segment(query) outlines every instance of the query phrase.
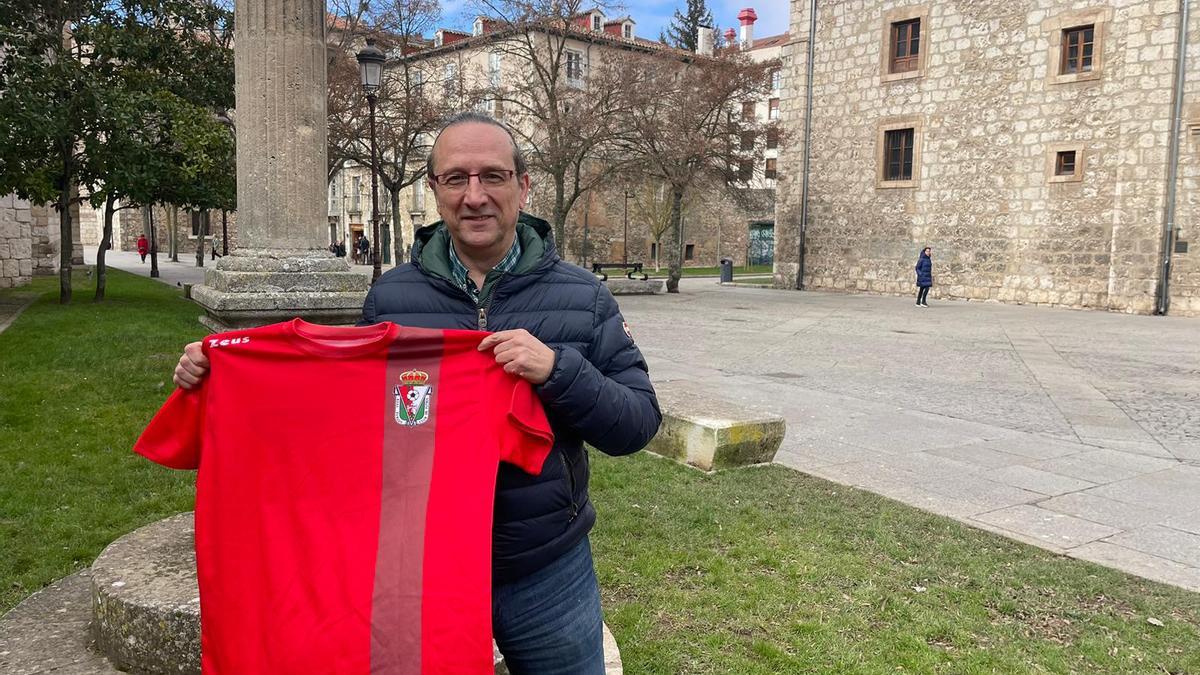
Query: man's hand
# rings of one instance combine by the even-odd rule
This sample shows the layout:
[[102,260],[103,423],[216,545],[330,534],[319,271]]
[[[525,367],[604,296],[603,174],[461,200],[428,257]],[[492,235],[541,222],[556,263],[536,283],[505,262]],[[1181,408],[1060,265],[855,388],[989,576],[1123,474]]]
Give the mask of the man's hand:
[[201,342],[194,342],[186,345],[184,351],[174,372],[173,382],[180,388],[189,389],[196,387],[207,374],[209,369],[209,361],[203,353]]
[[540,385],[549,379],[555,363],[555,352],[524,329],[497,332],[485,337],[478,346],[479,351],[493,350],[496,362],[502,365],[505,371],[518,376],[535,385]]

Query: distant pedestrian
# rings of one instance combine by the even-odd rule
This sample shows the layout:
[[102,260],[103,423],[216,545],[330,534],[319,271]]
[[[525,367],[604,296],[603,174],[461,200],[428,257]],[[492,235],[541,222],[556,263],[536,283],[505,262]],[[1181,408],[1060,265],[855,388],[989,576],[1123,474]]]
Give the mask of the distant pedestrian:
[[211,251],[211,259],[215,261],[219,257],[222,255],[217,252],[217,244],[218,240],[216,235],[214,233],[211,238],[210,253]]
[[359,252],[359,261],[363,264],[368,264],[370,260],[370,242],[365,234],[360,237],[358,242]]
[[346,257],[347,253],[344,237],[337,245],[335,255],[339,257]]
[[136,246],[142,262],[145,263],[146,257],[149,251],[149,243],[145,235],[143,234],[138,237]]
[[927,298],[930,289],[933,283],[931,254],[933,250],[929,247],[925,247],[922,252],[918,261],[915,267],[916,275],[916,284],[918,288],[916,306],[921,307],[928,307]]

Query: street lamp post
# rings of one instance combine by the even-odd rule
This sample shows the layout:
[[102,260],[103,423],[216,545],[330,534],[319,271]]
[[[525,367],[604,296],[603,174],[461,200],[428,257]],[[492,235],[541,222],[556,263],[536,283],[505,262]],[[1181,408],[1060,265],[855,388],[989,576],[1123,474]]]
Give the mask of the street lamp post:
[[[216,120],[228,129],[236,144],[236,128],[234,122],[226,110],[222,110],[217,113]],[[227,209],[222,208],[222,256],[228,255]]]
[[372,282],[378,279],[381,273],[381,263],[379,247],[380,238],[377,200],[378,182],[378,168],[376,144],[376,95],[381,83],[383,66],[387,56],[376,47],[374,39],[368,39],[364,48],[357,53],[356,58],[360,66],[361,83],[369,105],[371,169],[372,185],[371,197],[372,201],[372,228],[373,232],[372,253],[373,263]]
[[628,190],[624,190],[624,215],[623,219],[624,223],[623,263],[626,266],[628,266],[628,201],[634,195]]

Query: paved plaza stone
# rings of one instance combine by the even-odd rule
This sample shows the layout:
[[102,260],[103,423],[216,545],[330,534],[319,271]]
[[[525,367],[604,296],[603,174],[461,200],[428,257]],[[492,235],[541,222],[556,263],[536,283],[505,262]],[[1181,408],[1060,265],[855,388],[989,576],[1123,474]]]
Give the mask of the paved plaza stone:
[[726,398],[785,416],[789,428],[776,462],[820,477],[851,485],[1058,552],[1200,592],[1200,338],[1200,320],[968,302],[941,302],[920,310],[907,298],[723,287],[710,280],[683,280],[680,295],[620,298],[621,307],[657,383],[688,379]]

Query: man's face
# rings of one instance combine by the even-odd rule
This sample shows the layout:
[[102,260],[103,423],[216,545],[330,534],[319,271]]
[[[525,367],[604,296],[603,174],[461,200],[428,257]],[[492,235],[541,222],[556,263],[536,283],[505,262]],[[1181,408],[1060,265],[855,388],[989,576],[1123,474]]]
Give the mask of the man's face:
[[[457,248],[484,253],[494,253],[493,249],[511,240],[520,211],[527,197],[530,184],[528,175],[515,176],[500,185],[485,185],[478,177],[470,176],[465,186],[457,188],[438,184],[429,176],[429,187],[434,191],[439,214],[448,227]],[[485,123],[464,123],[445,130],[436,141],[433,151],[433,170],[440,175],[455,173],[472,174],[494,171],[515,172],[512,143],[504,130]]]

